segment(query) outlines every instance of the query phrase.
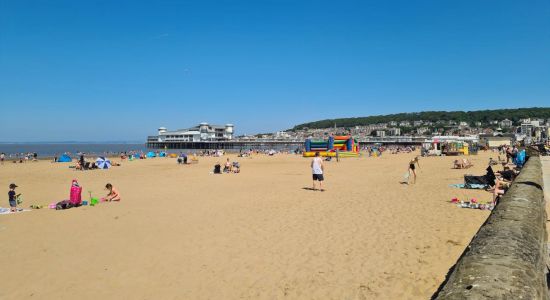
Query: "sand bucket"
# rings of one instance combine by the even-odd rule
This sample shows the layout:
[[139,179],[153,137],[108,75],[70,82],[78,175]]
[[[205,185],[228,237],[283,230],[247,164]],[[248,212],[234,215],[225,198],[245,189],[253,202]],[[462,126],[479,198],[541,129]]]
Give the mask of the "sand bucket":
[[81,204],[83,206],[84,206],[88,205],[88,201],[84,200],[83,200]]
[[99,200],[96,198],[91,198],[90,202],[90,206],[93,206],[99,203]]
[[48,207],[51,209],[56,209],[56,203],[51,203],[51,205],[50,203]]

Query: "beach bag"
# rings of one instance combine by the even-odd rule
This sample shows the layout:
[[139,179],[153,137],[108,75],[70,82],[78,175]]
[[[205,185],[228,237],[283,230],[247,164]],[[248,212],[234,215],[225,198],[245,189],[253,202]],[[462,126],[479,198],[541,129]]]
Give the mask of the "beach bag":
[[55,209],[58,210],[62,210],[72,208],[73,206],[70,201],[71,200],[64,200],[57,203]]
[[517,167],[521,168],[524,164],[525,162],[526,154],[525,150],[521,150],[523,151],[518,152],[515,159],[514,163],[515,163]]
[[464,181],[465,185],[469,185],[476,184],[486,185],[489,184],[489,183],[486,176],[480,176],[468,175],[464,175]]
[[72,186],[70,190],[70,198],[69,202],[70,202],[72,206],[80,206],[82,201],[81,196],[82,191],[82,187],[78,186]]
[[408,183],[410,175],[411,174],[407,171],[403,176],[402,181],[401,179],[400,183]]

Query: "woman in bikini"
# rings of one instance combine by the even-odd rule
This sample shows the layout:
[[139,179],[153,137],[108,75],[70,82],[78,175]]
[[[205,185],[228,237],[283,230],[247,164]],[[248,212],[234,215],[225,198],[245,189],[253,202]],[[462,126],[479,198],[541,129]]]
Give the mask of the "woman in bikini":
[[416,170],[415,163],[419,168],[419,160],[418,156],[417,156],[409,162],[408,173],[409,171],[409,182],[411,177],[410,175],[412,174],[413,180],[413,182],[411,183],[415,184],[416,180]]

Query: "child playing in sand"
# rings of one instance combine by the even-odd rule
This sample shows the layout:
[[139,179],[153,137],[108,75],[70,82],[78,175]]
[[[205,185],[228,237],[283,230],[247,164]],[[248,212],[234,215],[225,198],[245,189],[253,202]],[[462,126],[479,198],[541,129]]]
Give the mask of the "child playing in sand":
[[19,187],[15,184],[13,183],[9,185],[9,193],[8,191],[10,210],[12,212],[16,212],[17,210],[17,199],[20,195],[21,194],[16,194],[15,189],[17,187]]
[[120,201],[121,199],[120,195],[116,189],[109,183],[107,183],[105,187],[109,192],[109,194],[104,198],[102,199],[105,201]]

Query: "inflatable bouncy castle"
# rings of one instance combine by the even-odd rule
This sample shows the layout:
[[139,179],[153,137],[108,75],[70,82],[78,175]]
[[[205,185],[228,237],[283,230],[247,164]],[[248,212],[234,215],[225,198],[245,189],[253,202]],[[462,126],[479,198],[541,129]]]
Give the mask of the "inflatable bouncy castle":
[[359,145],[356,139],[351,136],[332,136],[325,140],[318,140],[306,139],[305,144],[305,151],[303,154],[304,157],[311,157],[315,156],[315,152],[319,152],[321,156],[326,157],[328,156],[335,157],[337,149],[339,157],[359,157]]

